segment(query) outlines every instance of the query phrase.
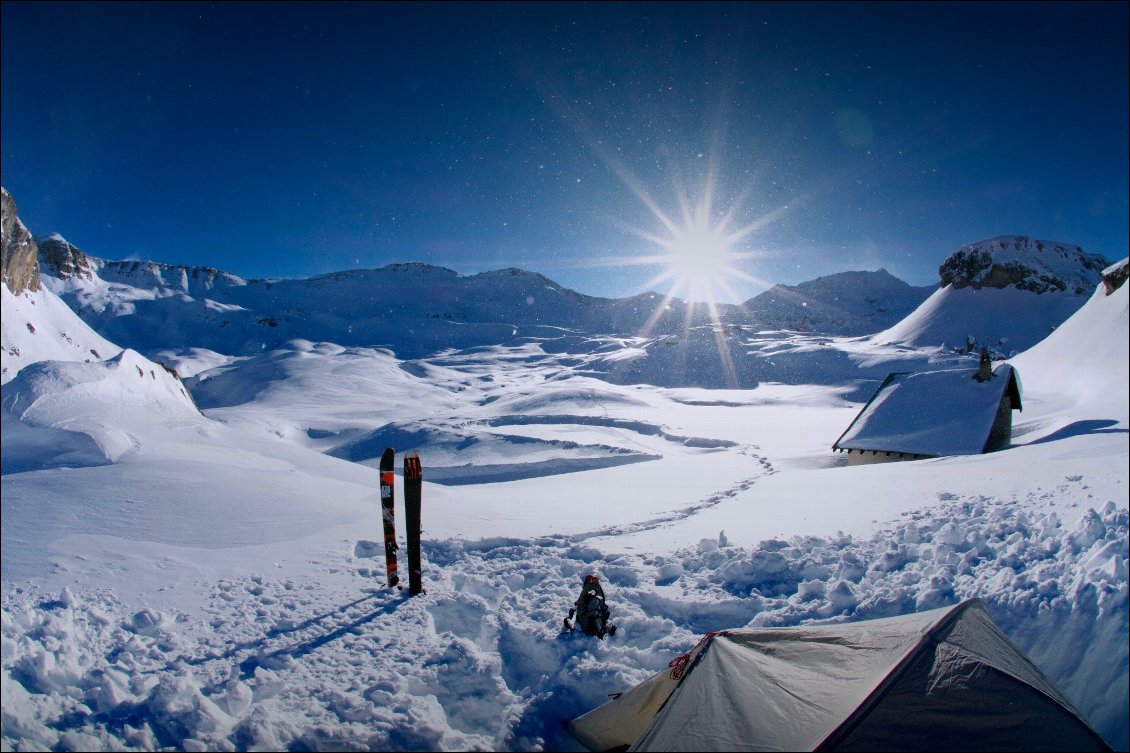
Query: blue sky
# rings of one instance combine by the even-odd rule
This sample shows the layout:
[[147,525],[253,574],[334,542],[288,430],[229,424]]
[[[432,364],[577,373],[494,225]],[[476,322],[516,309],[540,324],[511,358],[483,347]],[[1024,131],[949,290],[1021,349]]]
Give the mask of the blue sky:
[[944,257],[964,243],[1010,233],[1068,242],[1116,261],[1128,246],[1128,108],[1127,3],[451,3],[2,3],[2,175],[32,233],[59,232],[92,255],[215,267],[247,277],[297,277],[418,260],[469,273],[514,266],[536,271],[585,294],[622,297],[659,283],[661,244],[687,225],[679,204],[709,208],[699,222],[737,233],[725,300],[743,300],[776,282],[793,284],[838,271],[884,268],[914,285],[933,284]]

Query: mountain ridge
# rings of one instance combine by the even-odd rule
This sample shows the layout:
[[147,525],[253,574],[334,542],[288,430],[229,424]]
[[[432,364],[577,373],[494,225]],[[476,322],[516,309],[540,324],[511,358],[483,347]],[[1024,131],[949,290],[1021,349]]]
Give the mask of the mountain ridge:
[[909,314],[931,294],[936,286],[912,286],[881,268],[875,271],[847,271],[824,276],[792,286],[779,284],[741,304],[753,316],[777,328],[805,331],[820,331],[852,336],[869,334]]
[[[1073,245],[1018,236],[999,236],[960,247],[939,266],[940,285],[915,287],[881,270],[837,272],[795,285],[777,285],[739,305],[708,307],[651,291],[624,298],[598,298],[568,289],[539,273],[511,267],[468,275],[422,262],[392,263],[379,268],[337,271],[303,279],[248,279],[210,267],[195,267],[138,260],[109,261],[88,255],[56,232],[31,239],[42,284],[68,305],[100,339],[150,355],[204,348],[231,357],[245,357],[280,347],[290,341],[333,342],[346,347],[384,347],[409,360],[448,349],[519,344],[535,338],[553,349],[568,349],[571,338],[643,338],[640,342],[684,343],[696,329],[720,326],[732,337],[758,330],[787,331],[838,337],[875,336],[877,342],[965,349],[971,342],[989,344],[1000,355],[1033,345],[1084,303],[1081,293],[1099,283],[1106,261]],[[1041,303],[1032,322],[1014,308],[1028,308],[1016,294],[1031,295]],[[688,373],[707,373],[712,359],[679,363]]]

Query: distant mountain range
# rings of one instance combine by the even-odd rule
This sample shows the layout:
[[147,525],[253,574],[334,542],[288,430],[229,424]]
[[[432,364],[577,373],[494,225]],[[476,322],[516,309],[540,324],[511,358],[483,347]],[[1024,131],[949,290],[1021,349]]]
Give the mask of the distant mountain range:
[[[778,285],[740,305],[718,306],[719,322],[712,322],[707,307],[651,293],[620,299],[590,297],[565,288],[539,274],[513,268],[467,276],[422,263],[394,264],[379,269],[342,271],[306,279],[269,280],[247,279],[219,270],[142,261],[109,261],[90,256],[55,232],[32,239],[16,215],[14,200],[4,191],[4,278],[11,293],[41,285],[73,309],[96,337],[69,335],[91,343],[76,350],[108,357],[112,342],[148,355],[203,349],[234,357],[256,355],[295,340],[390,349],[401,359],[419,358],[444,350],[539,340],[562,352],[592,337],[639,338],[645,350],[661,340],[669,344],[719,325],[733,338],[771,329],[839,337],[872,336],[878,342],[968,350],[987,343],[1001,356],[1032,346],[1078,309],[1100,280],[1107,260],[1069,244],[1005,235],[962,247],[941,264],[939,286],[913,287],[882,270],[842,272],[792,286]],[[5,296],[5,355],[26,337],[9,313]]]
[[[133,261],[125,262],[105,261],[89,256],[57,234],[36,238],[42,269],[60,283],[52,284],[58,294],[84,300],[87,309],[98,308],[82,282],[95,280],[157,292],[157,298],[178,294],[246,305],[251,299],[269,298],[289,309],[296,288],[363,285],[372,289],[360,304],[378,312],[410,318],[423,317],[464,323],[538,323],[609,334],[636,333],[647,327],[663,297],[654,292],[624,299],[593,298],[562,287],[538,274],[512,268],[465,277],[449,269],[417,263],[389,265],[380,269],[337,272],[305,280],[248,280],[214,269]],[[793,286],[778,285],[740,305],[718,305],[722,323],[843,335],[866,335],[893,324],[915,309],[936,287],[912,287],[881,269],[874,272],[843,272]],[[685,325],[689,310],[693,327],[710,322],[707,311],[677,298],[666,301],[665,313],[650,324],[651,333],[668,334]],[[110,317],[122,316],[123,311],[112,300],[105,300]],[[530,314],[515,322],[515,315]]]

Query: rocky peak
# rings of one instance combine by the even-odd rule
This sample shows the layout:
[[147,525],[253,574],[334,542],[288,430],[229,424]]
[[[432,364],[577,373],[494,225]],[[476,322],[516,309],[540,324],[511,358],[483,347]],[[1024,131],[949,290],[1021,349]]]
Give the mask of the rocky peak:
[[953,285],[956,289],[970,286],[975,289],[1012,287],[1037,293],[1052,292],[1066,292],[1078,295],[1090,294],[1102,278],[1102,272],[1110,263],[1100,255],[1087,253],[1077,245],[1051,241],[1034,240],[1026,236],[1001,236],[963,246],[946,259],[939,269],[942,286]]
[[1103,270],[1103,281],[1106,295],[1111,295],[1125,283],[1130,275],[1130,258],[1124,258],[1122,261],[1118,262]]
[[0,187],[2,207],[0,207],[0,235],[2,239],[0,251],[0,271],[3,281],[9,288],[11,292],[17,295],[28,290],[37,291],[41,288],[36,242],[28,230],[19,219],[16,204],[7,189]]
[[92,279],[94,271],[94,266],[89,256],[57,233],[35,238],[39,250],[38,254],[40,263],[46,267],[49,274],[60,279],[66,279],[77,277]]
[[419,276],[428,274],[446,277],[459,277],[458,273],[450,269],[421,262],[409,262],[405,263],[397,263],[389,264],[381,268],[382,271],[386,270],[390,272],[399,273],[407,273]]

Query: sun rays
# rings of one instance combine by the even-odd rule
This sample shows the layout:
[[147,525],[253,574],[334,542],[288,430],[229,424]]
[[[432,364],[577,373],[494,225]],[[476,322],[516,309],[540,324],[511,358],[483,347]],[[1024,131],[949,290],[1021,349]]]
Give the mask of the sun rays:
[[776,210],[736,228],[735,219],[741,213],[741,200],[736,200],[724,211],[717,211],[714,206],[717,183],[716,171],[711,169],[703,181],[695,202],[679,181],[674,182],[679,212],[672,217],[635,179],[623,181],[649,209],[659,230],[625,227],[629,232],[648,242],[650,252],[616,259],[616,264],[658,267],[658,273],[644,284],[645,288],[663,291],[663,296],[638,334],[647,337],[671,310],[673,301],[678,298],[686,302],[681,341],[689,356],[692,338],[706,334],[692,332],[696,320],[700,320],[704,308],[719,360],[728,388],[740,386],[727,336],[720,303],[740,300],[732,285],[736,281],[745,281],[756,286],[769,287],[766,282],[745,270],[743,266],[761,254],[747,246],[750,235],[784,213],[787,208]]
[[581,108],[561,94],[562,88],[544,80],[542,88],[546,104],[567,122],[626,188],[649,210],[651,216],[644,219],[649,227],[638,227],[625,223],[622,214],[611,220],[628,233],[648,242],[646,247],[624,249],[617,255],[592,258],[585,266],[609,270],[643,266],[659,270],[641,286],[639,293],[655,291],[662,296],[637,334],[648,338],[658,325],[677,309],[676,298],[686,302],[680,344],[689,359],[692,340],[706,333],[692,332],[698,320],[711,330],[727,386],[735,388],[740,386],[729,347],[721,303],[735,303],[741,300],[733,285],[742,281],[757,289],[767,289],[773,284],[749,272],[747,267],[759,257],[768,256],[763,239],[759,249],[751,245],[759,231],[780,220],[807,201],[800,195],[782,205],[759,212],[752,220],[744,221],[750,215],[743,203],[758,187],[752,182],[722,210],[717,208],[715,196],[722,192],[719,155],[722,148],[721,130],[715,133],[708,157],[698,154],[694,162],[706,166],[693,197],[673,160],[667,165],[674,189],[675,212],[661,205],[653,191],[626,162],[620,148],[614,148]]
[[753,257],[753,253],[735,246],[752,228],[744,228],[737,233],[727,233],[727,217],[715,222],[708,204],[685,216],[682,224],[675,224],[665,217],[660,217],[667,232],[663,235],[644,232],[637,233],[660,249],[660,253],[640,257],[636,263],[659,266],[661,271],[648,282],[648,286],[658,286],[666,282],[670,295],[682,297],[693,303],[704,303],[713,307],[723,297],[731,301],[739,298],[729,283],[737,278],[758,284],[758,279],[740,269],[740,263]]

